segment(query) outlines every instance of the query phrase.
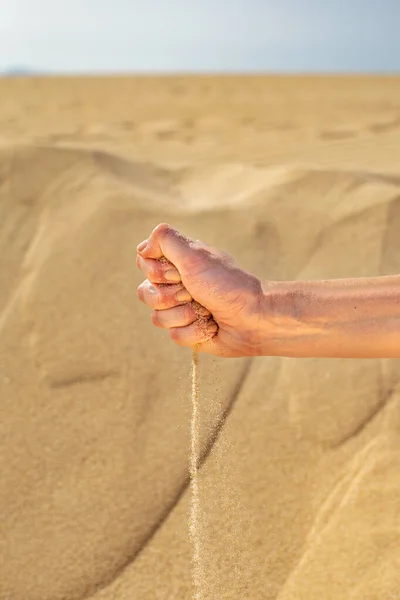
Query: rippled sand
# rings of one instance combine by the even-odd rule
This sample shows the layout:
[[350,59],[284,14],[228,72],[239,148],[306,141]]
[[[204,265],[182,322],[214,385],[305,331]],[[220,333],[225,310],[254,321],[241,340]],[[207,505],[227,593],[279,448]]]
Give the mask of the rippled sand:
[[[192,596],[188,526],[188,468],[191,353],[171,344],[168,334],[152,327],[147,309],[137,301],[136,288],[141,279],[135,265],[135,247],[159,221],[167,221],[189,235],[230,251],[241,265],[266,279],[309,279],[400,274],[400,79],[346,78],[173,78],[133,79],[0,79],[0,348],[2,557],[0,600],[190,600]],[[398,600],[400,594],[400,360],[281,359],[223,360],[200,357],[203,468],[200,475],[204,600]]]

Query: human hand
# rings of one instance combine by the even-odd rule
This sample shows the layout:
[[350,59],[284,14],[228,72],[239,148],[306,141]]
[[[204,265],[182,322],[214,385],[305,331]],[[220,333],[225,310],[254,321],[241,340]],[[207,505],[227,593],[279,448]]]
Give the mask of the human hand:
[[156,326],[170,330],[171,337],[179,346],[191,347],[203,352],[226,357],[237,357],[254,356],[261,353],[260,317],[264,299],[262,285],[258,278],[239,268],[230,256],[197,240],[189,239],[167,224],[160,224],[153,231],[147,240],[138,245],[137,265],[147,279],[138,288],[138,298],[153,310],[152,320]]

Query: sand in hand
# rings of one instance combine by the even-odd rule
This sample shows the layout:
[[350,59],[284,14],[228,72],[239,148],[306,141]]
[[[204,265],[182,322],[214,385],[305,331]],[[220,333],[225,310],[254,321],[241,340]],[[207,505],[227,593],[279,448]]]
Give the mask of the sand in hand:
[[[0,600],[132,600],[192,600],[192,541],[187,531],[192,495],[189,478],[191,404],[190,353],[172,344],[167,334],[153,327],[147,309],[137,301],[136,288],[142,279],[134,264],[136,246],[158,222],[167,221],[191,236],[229,251],[244,267],[266,279],[308,279],[400,273],[399,163],[398,88],[390,79],[235,78],[151,79],[45,79],[0,80],[1,109],[0,172],[0,345],[2,566]],[[199,403],[198,451],[202,458],[199,474],[202,598],[269,600],[379,600],[396,598],[399,588],[400,469],[399,361],[293,359],[218,360],[203,355],[198,365]]]

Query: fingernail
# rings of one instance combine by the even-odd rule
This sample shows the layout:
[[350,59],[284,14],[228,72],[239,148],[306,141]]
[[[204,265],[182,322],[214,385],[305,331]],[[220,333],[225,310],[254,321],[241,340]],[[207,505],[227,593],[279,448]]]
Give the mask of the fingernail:
[[165,279],[172,282],[180,282],[181,280],[180,274],[179,274],[178,270],[174,269],[170,269],[165,272]]
[[147,245],[148,241],[146,240],[145,240],[137,246],[137,251],[139,252],[143,252],[145,249]]
[[175,296],[178,302],[190,302],[192,299],[192,297],[187,290],[180,290]]

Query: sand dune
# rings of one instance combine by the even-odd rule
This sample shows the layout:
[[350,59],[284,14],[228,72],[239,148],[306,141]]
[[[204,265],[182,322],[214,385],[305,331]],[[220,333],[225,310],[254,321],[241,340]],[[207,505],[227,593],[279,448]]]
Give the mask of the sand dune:
[[[335,96],[338,82],[302,83],[297,110],[290,106],[292,80],[167,80],[149,80],[145,83],[110,83],[93,80],[0,82],[6,101],[2,114],[4,139],[0,151],[0,370],[2,487],[0,497],[2,552],[1,600],[187,600],[191,599],[190,550],[187,530],[190,353],[173,346],[167,334],[153,328],[146,308],[137,301],[136,288],[141,278],[135,266],[135,247],[159,221],[170,222],[188,234],[231,252],[242,266],[266,279],[308,279],[400,273],[400,164],[394,155],[399,129],[364,125],[369,122],[391,122],[381,105],[381,81],[340,81],[342,95]],[[202,470],[201,481],[204,599],[281,600],[394,600],[400,588],[400,475],[400,361],[283,359],[223,360],[201,357]],[[346,162],[345,136],[330,136],[335,105],[339,115],[335,127],[351,126],[357,132],[358,160]],[[265,119],[264,100],[273,89],[277,99],[267,119],[277,148],[271,151],[271,137],[259,134]],[[304,105],[319,98],[320,113],[306,123]],[[318,133],[303,140],[304,152],[297,136],[312,126]],[[126,86],[127,92],[118,105],[115,96],[117,86]],[[226,100],[237,90],[236,102],[226,112]],[[38,104],[39,89],[53,96]],[[24,86],[31,90],[29,111],[26,107]],[[362,89],[375,99],[364,105]],[[313,84],[316,92],[308,96],[304,90]],[[348,110],[340,104],[347,93]]]

